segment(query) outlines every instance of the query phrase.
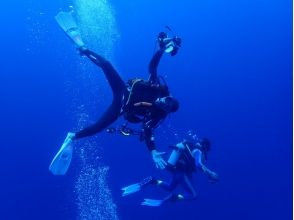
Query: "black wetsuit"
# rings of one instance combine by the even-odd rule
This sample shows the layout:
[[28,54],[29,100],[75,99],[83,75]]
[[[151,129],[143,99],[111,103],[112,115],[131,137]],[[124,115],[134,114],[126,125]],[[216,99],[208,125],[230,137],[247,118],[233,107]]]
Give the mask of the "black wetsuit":
[[87,49],[81,52],[89,58],[89,59],[102,69],[108,81],[113,93],[113,99],[112,103],[96,123],[80,131],[75,133],[75,139],[77,139],[93,135],[105,129],[115,121],[122,114],[129,122],[136,123],[141,122],[143,125],[143,136],[147,146],[150,151],[155,149],[155,146],[153,134],[153,130],[159,123],[163,119],[168,115],[162,110],[153,105],[149,107],[143,106],[134,106],[135,103],[142,102],[147,102],[153,104],[157,98],[168,96],[169,92],[167,86],[161,85],[157,75],[157,68],[160,60],[164,52],[162,49],[157,51],[152,58],[149,65],[150,76],[148,81],[138,80],[140,81],[134,81],[135,84],[131,84],[131,91],[128,87],[111,64],[111,63],[99,55]]

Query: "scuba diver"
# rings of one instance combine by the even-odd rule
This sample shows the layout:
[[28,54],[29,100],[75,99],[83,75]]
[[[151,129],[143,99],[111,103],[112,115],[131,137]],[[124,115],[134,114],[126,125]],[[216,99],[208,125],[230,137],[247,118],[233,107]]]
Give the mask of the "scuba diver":
[[[192,200],[196,198],[197,194],[194,186],[192,177],[193,173],[199,170],[208,176],[211,183],[215,183],[218,179],[218,175],[214,172],[207,168],[204,164],[207,159],[207,155],[210,150],[210,141],[206,138],[199,139],[195,136],[189,135],[187,139],[185,139],[181,142],[171,147],[173,149],[167,163],[166,169],[171,172],[172,178],[169,183],[152,177],[147,177],[142,181],[123,188],[122,189],[122,197],[136,192],[149,185],[157,186],[171,193],[166,197],[160,200],[150,199],[145,199],[140,205],[151,206],[159,206],[166,202],[170,202],[184,200]],[[175,193],[174,190],[180,185],[184,188],[187,193]]]
[[[170,38],[162,31],[158,36],[159,49],[152,58],[149,65],[149,71],[150,75],[148,80],[138,79],[133,79],[125,83],[109,61],[87,48],[85,46],[80,35],[79,30],[71,13],[65,12],[60,12],[55,18],[58,23],[68,36],[77,46],[81,55],[87,57],[95,64],[101,68],[111,88],[113,95],[113,99],[111,104],[96,123],[77,132],[69,132],[62,146],[50,165],[49,170],[56,175],[62,175],[66,173],[70,164],[72,156],[72,141],[76,140],[96,134],[104,130],[111,131],[108,127],[122,115],[129,123],[142,123],[142,130],[140,133],[141,140],[144,140],[157,168],[163,169],[166,163],[161,156],[164,153],[156,151],[155,141],[153,131],[169,114],[177,111],[179,107],[178,101],[171,95],[167,85],[160,80],[157,71],[158,64],[163,54],[167,53],[173,56],[176,54],[181,44],[181,39],[177,37]],[[126,133],[128,136],[130,133]]]

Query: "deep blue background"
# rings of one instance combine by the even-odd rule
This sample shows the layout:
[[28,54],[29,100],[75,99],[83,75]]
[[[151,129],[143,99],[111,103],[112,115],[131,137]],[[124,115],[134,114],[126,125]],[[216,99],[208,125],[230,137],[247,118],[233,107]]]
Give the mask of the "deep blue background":
[[[125,198],[120,197],[120,188],[151,174],[168,177],[166,173],[155,169],[144,145],[135,139],[101,134],[104,149],[103,156],[104,163],[110,166],[109,182],[121,219],[216,219],[291,219],[292,215],[292,2],[287,0],[217,1],[154,1],[113,1],[111,3],[114,9],[121,37],[114,53],[116,66],[125,79],[136,76],[146,77],[148,61],[153,53],[155,36],[168,24],[183,38],[183,45],[177,57],[164,56],[158,71],[166,76],[172,92],[181,102],[181,110],[167,120],[175,130],[196,129],[200,135],[209,137],[214,145],[207,165],[219,173],[220,181],[215,185],[208,184],[205,178],[198,174],[196,179],[199,195],[196,201],[188,203],[171,204],[158,208],[140,207],[139,202],[146,196],[155,198],[160,196],[150,191]],[[48,166],[64,136],[76,124],[68,109],[72,104],[72,97],[76,88],[66,87],[65,82],[75,71],[79,58],[73,47],[58,28],[53,18],[59,8],[69,4],[61,1],[47,3],[33,0],[4,2],[0,8],[1,46],[0,102],[1,132],[0,158],[1,190],[0,219],[76,219],[77,213],[73,192],[73,183],[77,174],[74,165],[66,176],[54,177],[48,171]],[[167,140],[157,131],[159,150],[166,150]],[[97,106],[98,114],[102,111],[101,106]],[[91,74],[96,74],[94,67]]]

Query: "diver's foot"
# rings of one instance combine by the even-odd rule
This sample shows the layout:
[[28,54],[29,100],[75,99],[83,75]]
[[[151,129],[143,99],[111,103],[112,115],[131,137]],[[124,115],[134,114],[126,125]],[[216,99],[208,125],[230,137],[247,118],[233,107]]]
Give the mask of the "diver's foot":
[[87,50],[88,50],[85,46],[82,46],[78,47],[78,49],[80,56],[84,56]]
[[63,143],[64,148],[65,147],[71,144],[71,143],[75,136],[75,133],[69,132],[66,137]]
[[73,139],[75,137],[75,133],[72,132],[68,132],[67,137]]
[[183,200],[185,198],[180,194],[176,194],[172,193],[169,195],[165,198],[164,197],[164,202],[174,202],[179,200]]

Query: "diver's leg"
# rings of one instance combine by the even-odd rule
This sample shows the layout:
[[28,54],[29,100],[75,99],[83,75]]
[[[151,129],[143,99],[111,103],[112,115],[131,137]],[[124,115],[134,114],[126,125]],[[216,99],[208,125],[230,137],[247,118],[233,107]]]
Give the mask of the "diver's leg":
[[170,182],[168,183],[164,181],[158,180],[157,181],[156,185],[161,188],[165,190],[170,192],[174,190],[177,186],[179,183],[178,179],[178,175],[177,173],[173,173],[173,176]]
[[80,49],[81,53],[84,54],[97,65],[101,67],[108,81],[113,93],[113,100],[111,105],[105,112],[99,120],[94,124],[76,133],[75,134],[74,139],[77,139],[93,135],[101,131],[107,127],[115,121],[119,117],[122,106],[123,97],[126,91],[126,87],[125,84],[119,75],[110,63],[110,62],[105,59],[101,56],[87,49]]
[[95,133],[99,132],[105,128],[117,119],[120,113],[121,105],[121,100],[117,101],[119,100],[115,98],[112,104],[103,115],[95,124],[80,131],[76,133],[68,133],[68,134],[65,140],[60,149],[52,161],[50,165],[49,170],[55,175],[64,175],[67,171],[69,167],[71,161],[73,149],[71,144],[72,140],[77,139],[95,134]]
[[196,190],[195,190],[194,186],[194,182],[191,174],[184,174],[182,177],[181,184],[187,193],[181,194],[178,195],[178,196],[180,199],[191,200],[196,198],[197,196]]
[[168,196],[164,198],[159,200],[157,199],[144,199],[144,200],[141,204],[141,205],[150,206],[159,206],[168,201],[172,201],[178,195],[174,195],[172,192],[176,187],[178,184],[177,178],[176,175],[174,175],[170,183],[165,182],[160,180],[156,180],[154,179],[155,184],[161,188],[169,192],[171,192]]
[[94,124],[88,127],[87,127],[80,131],[76,133],[75,132],[74,139],[77,139],[93,135],[99,132],[100,132],[106,128],[110,125],[119,117],[121,108],[122,107],[121,100],[114,100],[110,107],[106,110],[100,119]]
[[89,59],[102,69],[106,77],[113,92],[114,96],[118,95],[122,95],[122,93],[124,93],[126,89],[125,83],[121,78],[110,62],[101,56],[92,51],[88,49],[82,48],[80,48],[81,54],[82,54],[86,55]]
[[166,197],[160,200],[148,199],[144,199],[144,200],[141,204],[141,205],[152,206],[159,206],[166,202],[172,202],[181,199],[180,195],[178,194],[174,194],[173,191],[177,186],[179,184],[177,175],[174,175],[170,183],[167,183],[163,181],[157,180],[157,186],[158,186],[167,191],[170,192]]
[[177,183],[183,185],[184,189],[189,193],[183,194],[176,194],[172,192],[166,197],[162,200],[161,199],[161,204],[165,202],[173,202],[181,200],[191,200],[196,198],[196,191],[193,186],[192,181],[192,177],[191,175],[187,175],[184,173],[178,173],[177,176]]

